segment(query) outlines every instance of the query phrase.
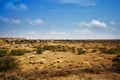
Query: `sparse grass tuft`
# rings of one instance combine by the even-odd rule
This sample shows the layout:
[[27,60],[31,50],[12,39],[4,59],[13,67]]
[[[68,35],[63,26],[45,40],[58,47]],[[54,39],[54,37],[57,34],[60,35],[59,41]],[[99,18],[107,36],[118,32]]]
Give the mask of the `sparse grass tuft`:
[[71,50],[72,53],[75,53],[76,52],[75,47],[72,47]]
[[85,53],[85,52],[82,48],[78,48],[77,50],[77,54],[80,55]]

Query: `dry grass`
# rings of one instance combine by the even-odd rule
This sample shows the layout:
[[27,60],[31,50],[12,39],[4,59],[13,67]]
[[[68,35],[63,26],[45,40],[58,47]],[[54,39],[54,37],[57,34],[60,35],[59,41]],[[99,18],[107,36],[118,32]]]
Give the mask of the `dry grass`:
[[[14,52],[15,56],[11,56],[15,58],[15,63],[16,61],[19,65],[19,69],[13,69],[13,70],[6,67],[6,70],[5,70],[1,68],[1,70],[4,70],[4,72],[0,72],[0,80],[120,80],[120,74],[115,72],[115,67],[113,71],[113,68],[116,64],[116,60],[118,66],[119,59],[118,54],[120,50],[120,41],[115,40],[111,41],[101,40],[96,41],[87,40],[89,41],[75,40],[77,41],[65,40],[67,41],[59,40],[54,41],[48,40],[26,40],[22,39],[24,40],[17,40],[10,42],[8,41],[10,40],[5,40],[1,41],[0,49],[3,50],[3,49],[7,49],[7,55],[1,57],[1,59],[5,58],[9,54]],[[27,52],[25,51],[23,55],[20,55],[21,54],[21,51],[15,51],[12,52],[12,50],[19,50],[17,49],[23,50],[27,50]],[[5,63],[3,62],[5,61],[1,60],[1,63]],[[11,61],[12,60],[7,60],[7,62]],[[117,72],[119,68],[117,66]],[[20,56],[17,56],[15,55],[17,54]],[[3,51],[2,53],[0,53],[2,56]],[[80,55],[75,55],[78,54]],[[4,43],[4,47],[3,45]]]

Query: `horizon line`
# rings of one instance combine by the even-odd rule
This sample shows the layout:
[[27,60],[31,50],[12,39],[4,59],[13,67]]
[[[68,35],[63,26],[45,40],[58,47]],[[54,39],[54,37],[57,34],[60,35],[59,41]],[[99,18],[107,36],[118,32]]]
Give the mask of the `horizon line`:
[[64,39],[60,38],[62,39],[53,39],[55,38],[48,39],[44,39],[40,38],[42,39],[38,38],[34,39],[35,38],[31,38],[19,37],[0,37],[0,39],[11,38],[21,39],[34,40],[120,40],[120,38],[94,38],[82,39],[84,38],[79,39],[75,38],[77,39],[71,39],[73,38],[69,39],[71,38],[67,39],[68,38]]

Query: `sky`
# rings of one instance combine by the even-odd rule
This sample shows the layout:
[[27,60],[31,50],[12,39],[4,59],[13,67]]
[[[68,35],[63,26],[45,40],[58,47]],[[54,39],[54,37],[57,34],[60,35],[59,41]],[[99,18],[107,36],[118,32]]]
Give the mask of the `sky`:
[[120,39],[120,0],[0,0],[0,37],[21,37],[29,39]]

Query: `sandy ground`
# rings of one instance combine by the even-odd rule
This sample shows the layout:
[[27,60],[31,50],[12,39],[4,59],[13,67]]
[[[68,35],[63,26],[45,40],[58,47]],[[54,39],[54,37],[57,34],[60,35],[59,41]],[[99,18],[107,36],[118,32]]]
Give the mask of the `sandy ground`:
[[[49,45],[59,45],[71,47],[80,48],[85,48],[83,49],[87,51],[86,52],[85,54],[77,55],[69,51],[65,52],[59,52],[45,51],[41,54],[36,54],[33,50],[35,49],[32,47],[26,46],[23,44],[17,45],[19,44],[11,45],[7,45],[6,43],[6,46],[11,46],[10,49],[12,49],[16,48],[16,46],[21,48],[22,49],[27,49],[31,52],[25,53],[25,55],[19,56],[15,56],[13,57],[17,58],[17,62],[19,63],[19,70],[12,71],[5,73],[0,73],[0,80],[120,80],[120,75],[119,73],[115,73],[111,71],[112,65],[113,64],[112,59],[117,55],[115,54],[104,54],[99,51],[94,52],[90,52],[96,47],[99,48],[104,47],[103,43],[76,43],[78,42],[72,43],[52,43],[50,42],[46,44]],[[107,44],[105,47],[109,49],[110,48],[114,48],[116,44]],[[16,78],[14,79],[9,79],[11,76]],[[4,76],[4,77],[1,76],[5,75]],[[36,45],[38,45],[37,43]]]
[[35,80],[120,80],[120,74],[110,72],[110,70],[112,66],[112,58],[116,57],[115,56],[115,55],[106,54],[102,54],[98,52],[99,53],[88,53],[80,55],[76,55],[70,52],[56,52],[46,51],[42,53],[44,54],[37,54],[27,53],[23,56],[18,57],[18,61],[20,65],[20,68],[23,73],[32,74],[34,74],[33,75],[37,73],[38,74],[37,77],[33,77],[38,79]]

